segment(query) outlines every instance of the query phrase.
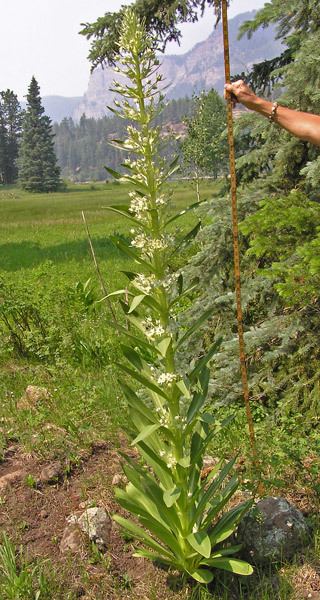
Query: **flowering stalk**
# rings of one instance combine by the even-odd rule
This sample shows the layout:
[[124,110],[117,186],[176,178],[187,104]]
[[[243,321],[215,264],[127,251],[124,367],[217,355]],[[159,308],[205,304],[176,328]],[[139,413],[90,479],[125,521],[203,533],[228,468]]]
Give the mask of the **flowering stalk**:
[[[158,560],[191,576],[204,584],[213,579],[212,568],[221,568],[244,575],[252,573],[251,565],[231,557],[240,547],[223,545],[234,531],[250,503],[246,502],[217,518],[238,487],[238,480],[230,475],[235,460],[223,465],[221,461],[206,478],[202,478],[203,456],[218,426],[213,416],[204,410],[209,384],[209,362],[219,347],[221,340],[216,340],[205,356],[198,359],[188,372],[181,372],[177,358],[184,344],[209,317],[212,310],[205,311],[190,329],[183,328],[177,319],[180,301],[196,288],[184,289],[183,275],[170,272],[170,259],[178,247],[174,236],[169,233],[171,224],[194,205],[173,216],[169,212],[170,194],[164,185],[177,168],[177,159],[168,166],[159,156],[160,128],[152,125],[154,117],[160,112],[163,98],[159,89],[162,80],[152,41],[147,37],[144,26],[132,10],[128,10],[122,26],[119,63],[128,83],[114,82],[114,90],[119,98],[111,110],[129,122],[126,141],[113,140],[116,146],[136,156],[135,160],[125,160],[126,176],[107,169],[115,177],[132,184],[129,205],[108,207],[112,211],[122,214],[133,223],[133,240],[129,243],[114,237],[114,244],[137,263],[137,271],[125,273],[131,282],[130,305],[121,304],[133,328],[129,332],[122,328],[127,342],[121,345],[126,362],[117,366],[144,388],[137,392],[123,380],[121,385],[128,402],[134,446],[138,449],[142,460],[137,463],[127,456],[123,468],[129,482],[125,489],[116,489],[116,496],[120,505],[137,517],[143,527],[118,515],[114,519],[144,543],[136,555]],[[185,237],[186,242],[198,231],[198,225]]]

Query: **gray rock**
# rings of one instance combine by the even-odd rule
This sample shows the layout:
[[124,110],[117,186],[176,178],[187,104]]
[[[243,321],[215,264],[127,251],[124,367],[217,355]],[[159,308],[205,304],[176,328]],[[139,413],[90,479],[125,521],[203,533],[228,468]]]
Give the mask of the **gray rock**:
[[94,508],[89,508],[79,517],[77,517],[77,522],[82,531],[87,534],[90,540],[96,543],[99,550],[105,550],[109,544],[112,525],[112,521],[104,509],[99,507],[92,507]]
[[80,530],[78,526],[73,524],[69,524],[65,529],[60,543],[60,551],[62,554],[69,553],[67,552],[74,554],[78,553],[81,549],[82,543],[82,535]]
[[302,513],[286,500],[282,498],[272,497],[267,497],[256,504],[243,519],[239,526],[237,536],[238,541],[243,544],[243,551],[246,557],[259,564],[289,560],[293,557],[296,552],[308,542],[310,533],[308,525]]

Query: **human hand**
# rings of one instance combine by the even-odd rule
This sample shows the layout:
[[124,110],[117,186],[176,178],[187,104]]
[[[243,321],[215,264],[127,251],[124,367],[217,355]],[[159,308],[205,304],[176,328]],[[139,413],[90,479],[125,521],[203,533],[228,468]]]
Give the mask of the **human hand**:
[[234,107],[238,101],[248,108],[252,109],[256,103],[257,97],[248,85],[242,80],[237,81],[229,84],[224,85],[224,95],[227,100],[228,94],[232,94],[231,95],[232,100]]

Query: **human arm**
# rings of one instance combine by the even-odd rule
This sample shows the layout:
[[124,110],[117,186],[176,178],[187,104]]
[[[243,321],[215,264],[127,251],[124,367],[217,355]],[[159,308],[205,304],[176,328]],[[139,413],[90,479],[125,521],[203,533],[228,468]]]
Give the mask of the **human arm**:
[[[285,107],[278,106],[274,116],[273,121],[281,127],[300,139],[307,141],[315,145],[320,146],[320,116],[312,114],[289,109]],[[273,105],[272,102],[266,100],[258,97],[254,93],[241,79],[239,81],[225,85],[225,94],[231,93],[235,97],[236,101],[241,103],[249,109],[269,118],[271,114]]]

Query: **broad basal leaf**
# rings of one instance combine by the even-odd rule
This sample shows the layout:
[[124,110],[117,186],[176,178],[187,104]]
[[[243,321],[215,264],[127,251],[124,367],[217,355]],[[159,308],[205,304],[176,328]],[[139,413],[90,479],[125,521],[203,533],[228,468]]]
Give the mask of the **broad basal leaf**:
[[209,558],[211,553],[211,544],[210,539],[206,531],[200,531],[195,533],[191,533],[187,538],[188,541],[194,550],[206,558]]

